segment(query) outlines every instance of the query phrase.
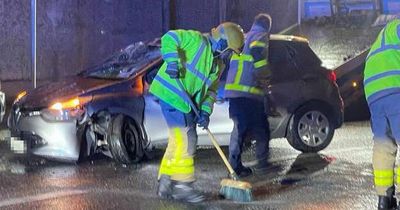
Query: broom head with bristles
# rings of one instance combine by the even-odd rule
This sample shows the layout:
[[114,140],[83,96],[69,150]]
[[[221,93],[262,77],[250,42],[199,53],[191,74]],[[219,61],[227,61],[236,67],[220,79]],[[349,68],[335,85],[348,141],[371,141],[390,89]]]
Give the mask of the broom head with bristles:
[[219,192],[220,195],[227,199],[228,199],[241,202],[251,202],[253,199],[252,191],[252,187],[250,183],[242,181],[235,180],[229,179],[223,179],[221,182],[221,188]]

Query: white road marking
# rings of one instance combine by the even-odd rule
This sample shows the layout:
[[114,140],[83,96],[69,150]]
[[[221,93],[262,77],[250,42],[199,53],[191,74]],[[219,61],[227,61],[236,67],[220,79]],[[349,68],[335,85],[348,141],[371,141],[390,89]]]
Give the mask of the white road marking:
[[43,193],[41,194],[29,196],[22,197],[12,198],[5,200],[0,201],[0,207],[6,207],[8,206],[21,204],[33,202],[46,200],[48,199],[52,199],[65,196],[69,196],[73,195],[84,194],[88,192],[87,190],[67,190],[69,191],[53,192]]

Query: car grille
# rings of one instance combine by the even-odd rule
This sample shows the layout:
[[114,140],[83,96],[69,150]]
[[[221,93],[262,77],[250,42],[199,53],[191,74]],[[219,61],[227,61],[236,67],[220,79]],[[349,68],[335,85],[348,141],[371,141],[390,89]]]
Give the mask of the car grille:
[[43,138],[38,135],[28,132],[21,132],[21,139],[26,140],[28,144],[28,148],[31,149],[42,146],[47,144],[47,143]]
[[22,117],[40,114],[38,111],[30,111],[32,112],[21,110],[21,107],[15,104],[14,104],[11,109],[8,120],[8,126],[11,130],[13,136],[17,136],[24,140],[27,140],[28,144],[28,148],[33,148],[41,146],[46,144],[46,141],[41,137],[33,133],[24,131],[20,131],[17,126],[19,121]]
[[24,108],[17,104],[14,104],[11,109],[8,120],[8,124],[9,128],[14,129],[16,129],[18,123],[21,118],[21,117],[30,116],[34,116],[42,114],[37,110],[28,110]]

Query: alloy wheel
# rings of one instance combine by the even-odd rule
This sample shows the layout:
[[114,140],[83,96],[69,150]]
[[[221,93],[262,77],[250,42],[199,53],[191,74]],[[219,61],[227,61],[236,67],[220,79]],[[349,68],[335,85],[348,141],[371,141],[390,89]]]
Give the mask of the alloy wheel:
[[297,131],[303,143],[304,143],[308,146],[312,147],[316,147],[320,145],[326,141],[329,134],[330,128],[329,120],[328,119],[324,114],[319,111],[310,111],[305,113],[300,119],[298,125]]

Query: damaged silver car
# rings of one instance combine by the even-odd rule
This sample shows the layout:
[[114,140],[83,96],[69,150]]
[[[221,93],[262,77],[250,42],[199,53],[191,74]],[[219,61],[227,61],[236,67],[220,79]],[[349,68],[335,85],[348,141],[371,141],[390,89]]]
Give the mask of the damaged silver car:
[[[159,39],[149,43],[137,42],[122,50],[100,65],[59,82],[54,82],[18,95],[11,109],[7,124],[12,132],[11,145],[22,145],[24,152],[53,159],[65,161],[76,161],[96,153],[102,153],[122,163],[134,163],[143,160],[152,144],[167,143],[168,130],[163,118],[158,99],[148,93],[148,88],[162,63],[159,48]],[[269,95],[273,102],[274,113],[270,118],[272,138],[286,137],[291,145],[296,149],[305,152],[315,152],[323,149],[330,144],[335,129],[341,126],[343,119],[343,104],[332,72],[322,67],[321,62],[308,46],[308,41],[299,37],[272,35],[270,46],[270,61],[273,73]],[[224,82],[222,78],[218,94],[218,98],[211,117],[210,128],[222,145],[228,145],[233,124],[228,115],[228,104],[223,97]],[[212,145],[205,131],[198,129],[199,145]]]

